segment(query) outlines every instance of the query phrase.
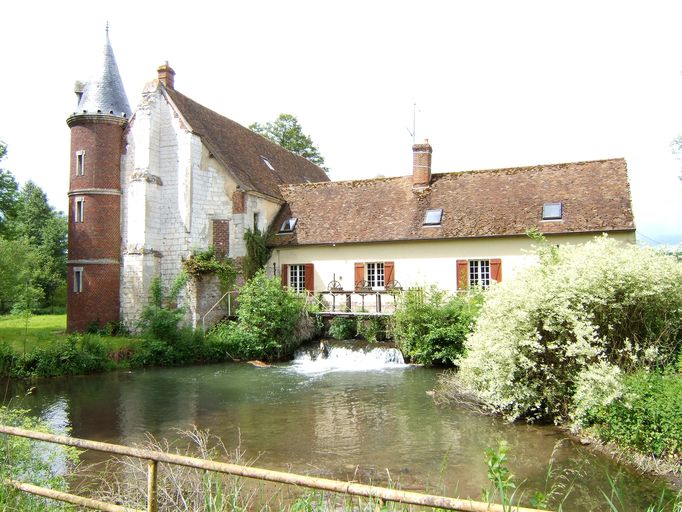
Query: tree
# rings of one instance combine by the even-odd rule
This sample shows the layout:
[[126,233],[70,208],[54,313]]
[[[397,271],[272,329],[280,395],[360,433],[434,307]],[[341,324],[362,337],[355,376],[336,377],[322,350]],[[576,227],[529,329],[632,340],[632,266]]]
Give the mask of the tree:
[[[10,222],[14,218],[15,214],[18,186],[16,181],[11,172],[0,168],[0,235],[7,236]],[[7,150],[7,145],[0,140],[0,161],[6,156]]]
[[55,211],[49,203],[45,194],[40,187],[29,180],[22,188],[17,197],[15,209],[15,215],[11,229],[13,238],[27,241],[36,251],[36,265],[34,269],[33,281],[42,290],[46,304],[53,305],[56,292],[65,285],[66,273],[67,223],[65,216],[60,212]]
[[303,157],[322,168],[325,172],[329,172],[328,168],[324,167],[324,159],[320,154],[318,149],[308,135],[304,134],[301,126],[295,116],[283,113],[273,122],[269,122],[264,125],[258,123],[254,123],[249,126],[251,130],[267,138],[293,153]]

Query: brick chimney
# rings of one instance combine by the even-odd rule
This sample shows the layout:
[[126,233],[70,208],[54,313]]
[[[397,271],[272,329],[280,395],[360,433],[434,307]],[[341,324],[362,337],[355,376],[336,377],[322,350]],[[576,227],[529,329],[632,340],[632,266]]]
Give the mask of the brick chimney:
[[174,89],[174,80],[175,72],[169,65],[167,60],[164,65],[163,63],[157,70],[158,74],[158,80],[168,89]]
[[424,143],[413,145],[413,171],[412,180],[414,188],[424,188],[430,186],[431,176],[431,162],[432,148],[427,139],[425,139]]

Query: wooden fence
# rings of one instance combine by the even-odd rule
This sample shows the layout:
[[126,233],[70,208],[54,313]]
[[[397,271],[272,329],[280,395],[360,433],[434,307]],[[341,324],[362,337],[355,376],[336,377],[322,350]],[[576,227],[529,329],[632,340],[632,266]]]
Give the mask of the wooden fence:
[[[145,511],[150,512],[157,512],[157,479],[158,463],[172,464],[204,470],[337,493],[344,495],[358,496],[410,505],[414,505],[466,512],[542,512],[538,510],[514,506],[505,506],[442,496],[429,495],[350,482],[345,482],[214,461],[168,453],[39,432],[8,426],[0,425],[0,433],[69,446],[146,460],[148,465],[147,479],[148,497]],[[8,479],[3,483],[25,492],[97,510],[111,512],[145,512],[140,509],[133,509]]]

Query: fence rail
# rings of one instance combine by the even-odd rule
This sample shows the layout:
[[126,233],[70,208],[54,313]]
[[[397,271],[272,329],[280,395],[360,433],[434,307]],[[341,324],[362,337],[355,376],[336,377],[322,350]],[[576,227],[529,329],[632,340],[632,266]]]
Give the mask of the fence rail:
[[[148,461],[148,498],[146,506],[146,512],[157,512],[157,477],[158,463],[164,463],[290,485],[328,491],[341,494],[358,496],[413,505],[433,507],[464,512],[541,512],[535,509],[505,506],[442,496],[430,495],[363,484],[326,479],[227,463],[162,452],[33,431],[15,427],[0,425],[0,433],[63,445],[141,459]],[[12,480],[5,480],[5,485],[10,485],[22,491],[103,511],[124,512],[122,511],[144,512],[141,510],[128,508]]]

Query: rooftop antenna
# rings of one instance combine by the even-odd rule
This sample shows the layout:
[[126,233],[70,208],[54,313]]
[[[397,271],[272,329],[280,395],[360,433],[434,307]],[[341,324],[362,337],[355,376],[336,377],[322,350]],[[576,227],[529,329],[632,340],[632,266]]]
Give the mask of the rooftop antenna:
[[417,110],[416,106],[416,102],[414,102],[413,105],[413,118],[412,129],[411,131],[408,127],[407,130],[408,132],[412,138],[413,142],[413,144],[415,144],[416,138],[416,114]]

